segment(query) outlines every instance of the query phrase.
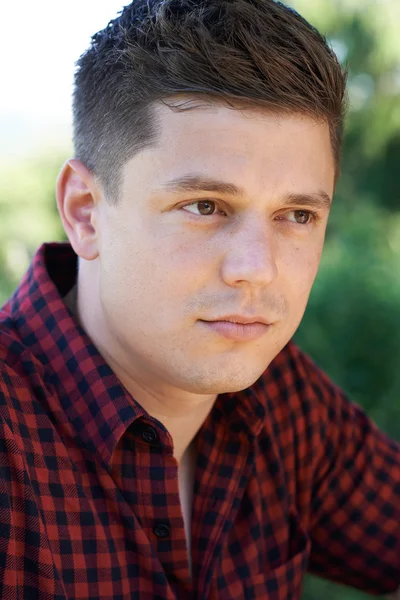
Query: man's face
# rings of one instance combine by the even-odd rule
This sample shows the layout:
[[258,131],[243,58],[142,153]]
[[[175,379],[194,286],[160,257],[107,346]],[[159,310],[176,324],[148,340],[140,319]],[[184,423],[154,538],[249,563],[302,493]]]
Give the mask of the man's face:
[[[302,317],[320,260],[329,208],[321,193],[333,197],[334,169],[328,125],[300,115],[282,116],[216,106],[177,113],[161,105],[157,110],[161,127],[158,145],[134,156],[124,167],[121,201],[115,207],[102,200],[99,210],[99,289],[105,324],[111,333],[124,368],[152,385],[152,381],[199,394],[215,394],[240,390],[252,384],[293,335]],[[268,324],[239,327],[222,322],[232,315],[261,318]],[[175,187],[174,180],[193,182],[195,177],[209,180],[198,191]],[[212,189],[211,180],[228,183],[232,189]],[[243,195],[237,195],[233,187],[239,188]]]

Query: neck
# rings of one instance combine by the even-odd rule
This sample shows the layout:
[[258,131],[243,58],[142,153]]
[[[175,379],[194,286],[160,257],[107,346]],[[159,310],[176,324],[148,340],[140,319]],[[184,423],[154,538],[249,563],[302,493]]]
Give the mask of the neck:
[[137,373],[129,371],[124,365],[131,364],[128,356],[126,361],[117,360],[108,350],[111,346],[106,337],[101,335],[101,327],[90,318],[90,312],[85,313],[80,304],[78,289],[75,285],[64,298],[65,304],[76,317],[108,364],[125,388],[148,413],[163,424],[171,435],[174,445],[174,455],[179,464],[188,450],[215,403],[216,396],[202,396],[176,389],[172,389],[151,377],[147,381]]
[[174,456],[179,464],[211,410],[217,396],[207,397],[199,396],[168,389],[160,385],[155,385],[152,380],[150,387],[145,381],[134,378],[116,364],[112,357],[108,356],[106,360],[122,384],[142,407],[153,417],[162,423],[170,434],[174,445]]

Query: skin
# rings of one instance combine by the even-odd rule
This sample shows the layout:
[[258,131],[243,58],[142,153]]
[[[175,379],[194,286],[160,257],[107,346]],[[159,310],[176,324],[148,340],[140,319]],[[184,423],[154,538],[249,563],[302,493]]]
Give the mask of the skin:
[[[330,206],[321,201],[287,198],[291,194],[316,194],[322,191],[331,199],[334,191],[335,169],[327,123],[300,115],[279,115],[246,109],[242,111],[215,105],[178,113],[161,104],[155,109],[161,133],[156,146],[139,152],[124,166],[121,198],[117,206],[106,200],[102,186],[83,164],[74,158],[65,164],[57,182],[57,202],[66,233],[81,261],[76,291],[72,290],[66,301],[124,386],[151,414],[166,426],[174,441],[174,453],[179,465],[219,394],[241,390],[253,384],[292,336],[301,321],[320,260]],[[264,335],[253,341],[227,340],[200,321],[232,314],[261,315],[270,323]],[[244,197],[203,190],[195,192],[165,190],[166,181],[194,173],[234,184],[244,189]],[[214,215],[202,215],[205,205],[196,202],[216,202]],[[310,211],[316,214],[308,220]]]

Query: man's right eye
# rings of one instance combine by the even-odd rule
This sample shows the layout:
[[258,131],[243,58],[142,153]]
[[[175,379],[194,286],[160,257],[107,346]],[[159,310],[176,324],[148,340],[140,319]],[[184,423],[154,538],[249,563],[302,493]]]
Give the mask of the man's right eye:
[[214,215],[217,209],[217,205],[215,201],[204,200],[202,201],[198,201],[182,206],[181,208],[186,211],[196,215],[209,216]]

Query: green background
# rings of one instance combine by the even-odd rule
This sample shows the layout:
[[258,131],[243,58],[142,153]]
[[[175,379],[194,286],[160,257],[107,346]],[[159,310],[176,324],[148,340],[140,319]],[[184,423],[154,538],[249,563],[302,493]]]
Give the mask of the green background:
[[[345,137],[342,175],[335,196],[322,263],[303,322],[296,336],[297,341],[357,403],[361,404],[376,423],[392,437],[400,441],[400,182],[400,36],[397,29],[400,18],[400,0],[293,0],[291,4],[327,36],[342,62],[350,65],[349,86],[351,108],[348,117]],[[55,207],[54,186],[58,170],[71,150],[65,146],[58,149],[37,148],[35,155],[4,162],[0,174],[0,305],[11,294],[39,244],[45,241],[65,238]],[[304,600],[354,600],[366,598],[365,594],[308,576],[304,592]]]

